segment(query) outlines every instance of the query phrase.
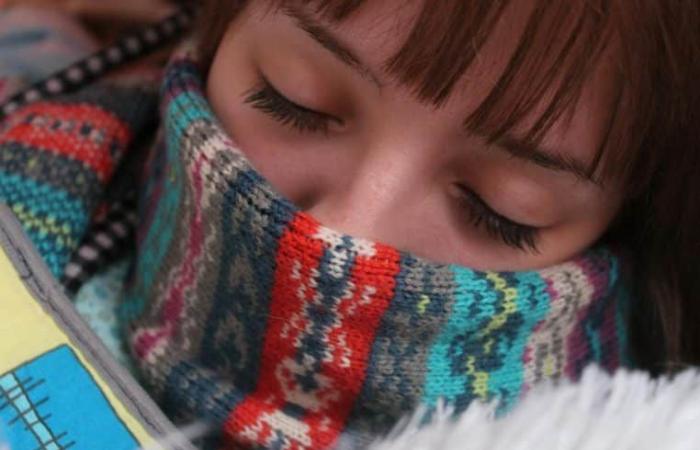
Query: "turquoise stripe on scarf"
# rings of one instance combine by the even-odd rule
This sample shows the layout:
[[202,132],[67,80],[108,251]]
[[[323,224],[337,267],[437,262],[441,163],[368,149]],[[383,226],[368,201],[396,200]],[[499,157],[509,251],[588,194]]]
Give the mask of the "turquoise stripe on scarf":
[[[131,290],[137,294],[128,297],[120,310],[120,320],[128,321],[143,313],[144,304],[143,299],[148,291],[153,288],[158,271],[163,267],[164,259],[170,246],[178,224],[179,205],[183,196],[182,187],[188,185],[179,180],[187,176],[182,165],[181,156],[172,149],[178,149],[189,128],[197,121],[209,121],[212,115],[205,100],[199,96],[193,96],[190,89],[183,89],[179,94],[166,100],[166,111],[167,123],[166,138],[167,166],[170,170],[162,175],[162,179],[156,182],[163,184],[160,191],[161,199],[151,199],[147,202],[158,209],[153,215],[153,222],[150,227],[150,232],[146,235],[141,247],[150,251],[143,252],[137,269],[141,275],[141,287]],[[192,82],[199,85],[198,80],[193,77]],[[155,182],[149,177],[151,184]],[[193,102],[197,107],[193,108]]]
[[34,180],[0,170],[0,201],[9,205],[22,221],[31,240],[46,260],[48,266],[54,276],[60,277],[71,253],[76,246],[87,224],[89,218],[82,202],[64,191],[48,184],[40,183]]
[[441,397],[460,409],[467,406],[473,399],[489,400],[496,394],[502,399],[501,409],[505,409],[516,400],[519,393],[510,390],[515,386],[522,387],[523,369],[523,353],[534,328],[547,314],[550,306],[545,282],[538,274],[530,272],[503,274],[477,272],[458,266],[452,266],[455,280],[459,287],[455,294],[456,300],[448,321],[429,351],[423,400],[427,405],[435,406]]
[[[178,156],[169,152],[167,156],[170,170],[166,173],[162,173],[160,178],[156,179],[153,175],[149,176],[149,198],[141,200],[146,202],[147,207],[157,209],[153,214],[153,220],[149,231],[144,238],[139,247],[149,250],[142,253],[137,265],[136,269],[140,274],[141,285],[131,290],[119,310],[120,321],[128,321],[143,313],[145,305],[143,300],[148,292],[153,289],[158,272],[163,267],[163,263],[172,242],[177,227],[179,223],[178,216],[180,210],[179,205],[183,196],[182,189],[185,184],[178,180],[185,175]],[[159,189],[160,198],[150,198],[154,189]]]
[[[211,121],[212,114],[207,103],[201,97],[192,95],[191,91],[184,91],[170,100],[168,103],[166,113],[169,117],[167,135],[167,144],[168,148],[178,147],[179,142],[183,137],[185,132],[192,123],[199,120]],[[198,107],[193,108],[193,98],[196,99],[196,106]]]

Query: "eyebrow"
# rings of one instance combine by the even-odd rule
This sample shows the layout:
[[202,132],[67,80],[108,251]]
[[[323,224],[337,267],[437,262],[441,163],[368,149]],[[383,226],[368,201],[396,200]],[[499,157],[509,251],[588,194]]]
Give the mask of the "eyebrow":
[[512,156],[535,164],[546,169],[570,173],[582,180],[598,185],[601,183],[594,177],[590,168],[582,162],[576,159],[548,152],[530,143],[523,141],[511,136],[505,136],[494,143]]
[[382,86],[378,79],[372,72],[356,55],[348,46],[344,44],[328,30],[319,23],[297,8],[288,5],[283,8],[284,13],[294,19],[298,27],[342,62],[356,71],[363,77],[368,79],[378,86]]

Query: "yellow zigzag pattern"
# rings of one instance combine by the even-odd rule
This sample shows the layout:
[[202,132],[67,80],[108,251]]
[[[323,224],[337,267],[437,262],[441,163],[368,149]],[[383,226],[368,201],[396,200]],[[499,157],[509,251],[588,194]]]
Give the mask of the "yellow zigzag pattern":
[[[487,272],[486,277],[494,286],[496,290],[503,293],[504,297],[502,304],[503,310],[493,316],[489,323],[480,333],[481,337],[485,337],[504,326],[509,316],[513,314],[517,311],[517,305],[515,301],[517,296],[517,291],[514,287],[509,287],[505,279],[494,272]],[[467,361],[467,374],[474,377],[472,387],[474,394],[483,400],[487,400],[489,375],[487,371],[477,371],[475,365],[475,356],[470,356]],[[485,342],[483,350],[485,355],[491,353],[493,348],[494,340],[491,338]]]
[[71,236],[71,229],[69,223],[57,223],[56,218],[51,216],[45,217],[41,217],[37,216],[20,204],[16,204],[11,207],[14,213],[26,229],[36,229],[43,235],[50,236],[54,236],[54,240],[56,244],[63,247],[68,246],[73,247],[77,245],[77,241]]

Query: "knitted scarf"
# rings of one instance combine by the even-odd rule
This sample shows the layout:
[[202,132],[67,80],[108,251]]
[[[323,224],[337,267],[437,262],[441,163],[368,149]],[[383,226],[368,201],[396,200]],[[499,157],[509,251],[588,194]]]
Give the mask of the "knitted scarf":
[[171,416],[204,418],[223,426],[223,444],[233,447],[313,449],[362,444],[420,404],[434,406],[443,400],[460,412],[472,401],[499,399],[502,412],[511,407],[528,387],[543,379],[577,378],[585,366],[594,362],[612,371],[626,356],[618,260],[609,250],[597,248],[563,264],[537,271],[491,272],[431,262],[383,244],[348,236],[325,227],[278,194],[254,168],[223,130],[204,97],[200,71],[189,50],[172,61],[162,86],[161,103],[163,130],[149,159],[142,189],[137,254],[122,311],[129,346],[145,383]]
[[53,100],[38,101],[19,108],[4,119],[0,118],[0,201],[9,205],[22,224],[26,233],[56,278],[61,278],[64,269],[83,238],[104,199],[116,171],[129,151],[134,148],[154,124],[157,113],[157,87],[146,83],[111,82],[95,84],[73,94],[60,96]]

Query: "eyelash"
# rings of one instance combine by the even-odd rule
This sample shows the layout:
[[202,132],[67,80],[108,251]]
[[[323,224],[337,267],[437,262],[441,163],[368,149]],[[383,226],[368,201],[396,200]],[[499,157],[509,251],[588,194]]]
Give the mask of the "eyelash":
[[475,193],[469,189],[463,186],[458,186],[461,193],[460,200],[462,206],[467,210],[470,222],[476,227],[483,227],[489,235],[499,239],[509,246],[521,250],[526,251],[538,252],[537,245],[539,235],[538,228],[517,223],[501,215],[494,211]]
[[[342,123],[342,121],[332,116],[318,112],[297,104],[290,100],[274,88],[263,76],[260,86],[254,89],[245,96],[245,102],[265,113],[282,124],[290,126],[300,132],[319,133],[327,134],[331,122]],[[495,212],[474,192],[463,186],[459,186],[461,206],[467,210],[470,222],[476,227],[484,227],[488,234],[503,241],[506,245],[521,250],[529,250],[537,253],[538,228],[519,224]]]
[[244,100],[247,103],[265,113],[282,124],[290,126],[300,132],[305,133],[320,133],[327,134],[329,127],[332,122],[342,124],[341,120],[334,117],[305,107],[297,104],[290,100],[273,87],[263,76],[260,87],[254,88],[251,92],[247,94]]

